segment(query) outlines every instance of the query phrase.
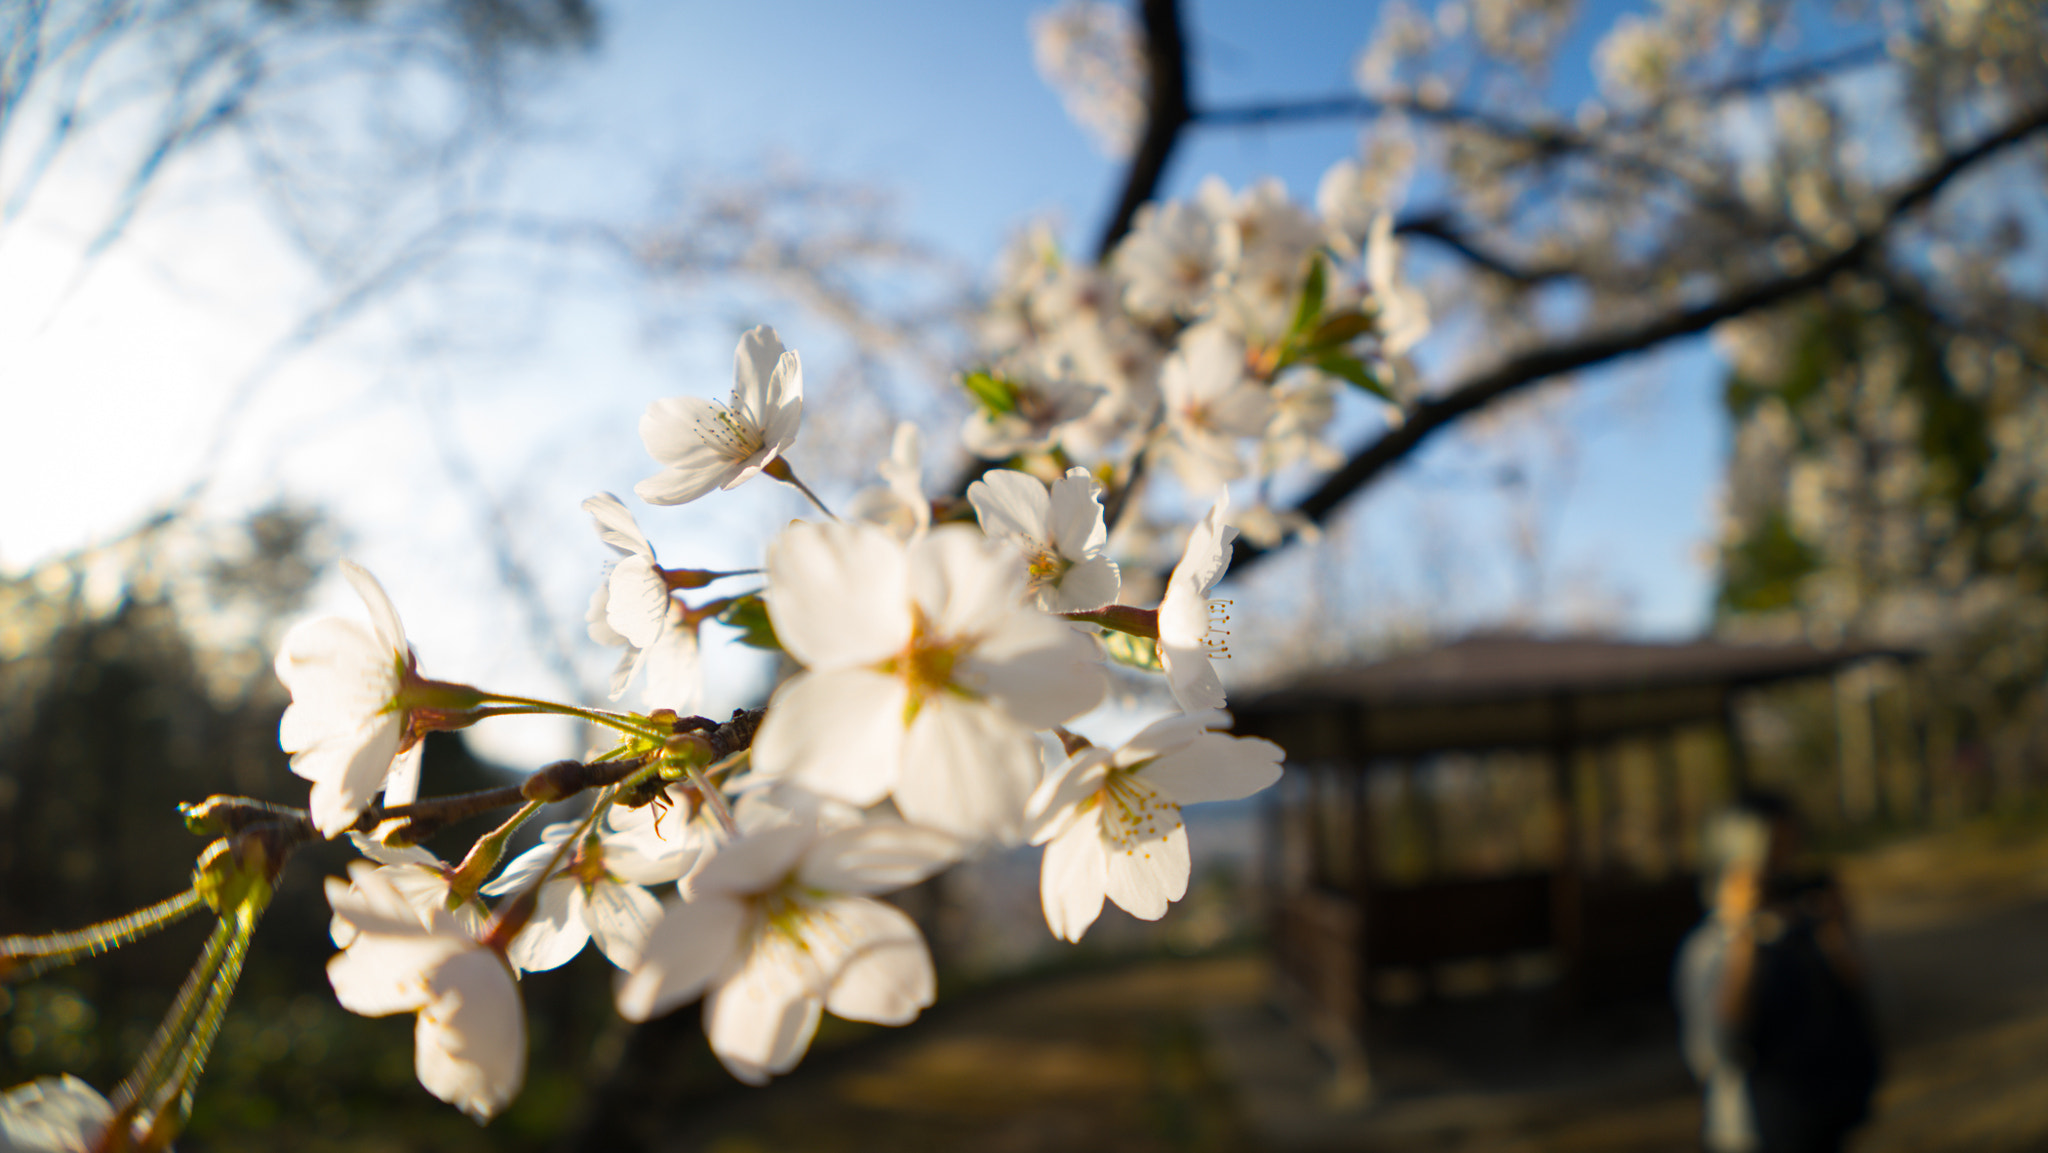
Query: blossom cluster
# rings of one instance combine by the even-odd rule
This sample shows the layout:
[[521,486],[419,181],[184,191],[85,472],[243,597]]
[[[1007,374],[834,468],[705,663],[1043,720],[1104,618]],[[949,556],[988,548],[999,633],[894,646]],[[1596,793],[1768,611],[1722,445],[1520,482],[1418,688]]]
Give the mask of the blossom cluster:
[[[978,406],[962,433],[968,448],[989,458],[1049,452],[1085,462],[1153,457],[1193,493],[1212,495],[1244,477],[1268,478],[1300,462],[1326,469],[1342,458],[1321,438],[1347,382],[1391,402],[1413,377],[1405,355],[1430,329],[1423,294],[1398,278],[1398,249],[1383,194],[1356,163],[1345,161],[1325,174],[1314,211],[1292,201],[1276,180],[1234,191],[1213,177],[1190,199],[1151,203],[1138,210],[1131,230],[1101,266],[1065,259],[1043,231],[1028,235],[1008,254],[980,335],[989,368],[967,379]],[[1244,527],[1270,543],[1286,525],[1260,505],[1242,508]]]
[[[1191,862],[1180,804],[1245,797],[1276,780],[1282,752],[1268,741],[1232,737],[1213,658],[1226,650],[1209,593],[1225,571],[1235,530],[1224,523],[1228,492],[1197,527],[1158,607],[1120,606],[1121,572],[1108,556],[1102,481],[1079,466],[1048,481],[1016,469],[987,470],[946,519],[921,487],[918,436],[907,428],[881,472],[888,482],[849,505],[850,517],[795,520],[767,544],[756,591],[690,607],[681,593],[745,575],[667,568],[623,501],[602,493],[584,504],[614,556],[589,602],[591,638],[626,650],[612,681],[614,699],[642,680],[652,713],[557,709],[609,725],[621,740],[597,759],[636,760],[648,788],[607,790],[582,818],[556,823],[488,880],[503,837],[488,838],[457,865],[404,841],[402,820],[380,839],[361,828],[417,797],[419,735],[544,704],[423,677],[392,601],[366,571],[346,568],[372,624],[329,618],[301,624],[286,637],[276,667],[294,699],[280,732],[296,772],[312,781],[314,824],[329,837],[347,831],[366,858],[327,886],[338,952],[328,972],[342,1005],[365,1015],[416,1014],[417,1073],[425,1088],[482,1120],[504,1108],[524,1077],[518,976],[563,965],[592,942],[618,969],[617,1010],[638,1022],[701,998],[712,1049],[736,1078],[759,1084],[799,1062],[822,1015],[902,1025],[933,1001],[933,963],[916,923],[880,897],[991,848],[1046,844],[1041,896],[1051,931],[1078,941],[1108,901],[1153,920],[1186,893]],[[741,338],[730,404],[687,398],[656,402],[640,425],[643,442],[664,469],[635,489],[650,504],[681,504],[765,474],[802,488],[786,459],[802,419],[802,365],[770,328]],[[774,692],[744,754],[713,765],[694,759],[677,715],[695,706],[697,633],[703,622],[754,602],[795,671]],[[1147,727],[1121,749],[1097,748],[1062,727],[1095,710],[1107,694],[1102,619],[1153,642],[1172,697],[1187,711]]]
[[[978,405],[964,439],[989,462],[955,497],[926,491],[919,429],[903,426],[873,485],[832,514],[791,465],[803,418],[803,362],[765,325],[739,339],[729,401],[683,396],[653,402],[638,429],[655,470],[633,492],[650,506],[684,505],[764,476],[797,489],[817,510],[768,539],[757,569],[725,573],[670,565],[620,497],[600,492],[583,503],[610,558],[587,603],[590,639],[622,651],[609,683],[611,703],[638,686],[646,711],[557,703],[427,677],[385,587],[356,564],[342,566],[368,617],[304,621],[283,638],[274,668],[291,695],[279,741],[310,788],[303,838],[349,838],[363,857],[325,885],[336,952],[327,971],[339,1003],[358,1014],[414,1016],[416,1073],[425,1089],[482,1121],[505,1109],[524,1082],[526,1034],[519,984],[525,974],[558,968],[593,944],[616,969],[616,1009],[637,1023],[701,999],[710,1048],[737,1079],[759,1085],[799,1063],[824,1015],[900,1026],[934,1002],[934,963],[917,923],[883,897],[981,853],[1042,845],[1040,900],[1050,933],[1078,942],[1110,904],[1152,920],[1187,893],[1192,862],[1183,805],[1246,798],[1279,778],[1280,747],[1231,734],[1226,687],[1214,664],[1228,653],[1229,602],[1211,600],[1235,546],[1232,482],[1327,457],[1320,438],[1344,381],[1385,396],[1428,319],[1417,294],[1396,282],[1390,230],[1354,168],[1338,166],[1311,213],[1269,183],[1235,194],[1212,181],[1192,200],[1151,206],[1102,268],[1064,263],[1043,249],[1013,263],[987,323],[990,359],[962,380]],[[521,785],[519,810],[452,863],[421,845],[444,798],[420,799],[424,735],[535,711],[577,717],[610,733],[565,780],[551,765]],[[1206,507],[1157,597],[1112,558],[1112,529],[1147,475],[1172,475]],[[781,653],[789,672],[763,707],[722,726],[698,716],[700,632],[713,620]],[[1108,698],[1110,659],[1159,674],[1172,711],[1113,748],[1071,732]],[[4,1124],[106,1126],[111,1115],[84,1086],[49,1084],[9,1099]],[[506,861],[512,838],[547,801],[587,800]]]
[[[1182,805],[1247,797],[1278,779],[1281,749],[1233,734],[1215,659],[1228,655],[1228,603],[1209,600],[1232,555],[1232,483],[1331,458],[1320,438],[1346,382],[1388,398],[1408,371],[1402,357],[1429,325],[1420,294],[1398,281],[1390,225],[1355,165],[1334,168],[1310,212],[1271,182],[1235,193],[1212,180],[1191,200],[1150,205],[1101,268],[1063,261],[1042,243],[1012,257],[985,324],[987,367],[962,377],[977,406],[962,434],[969,449],[993,461],[954,502],[924,491],[921,434],[904,425],[874,485],[832,516],[790,464],[804,409],[802,360],[765,326],[739,340],[729,403],[684,396],[651,404],[638,431],[660,470],[634,489],[650,505],[686,504],[764,475],[799,489],[819,512],[776,533],[752,574],[667,567],[623,500],[600,493],[584,503],[613,559],[589,600],[589,636],[624,650],[610,687],[616,701],[638,682],[651,713],[576,712],[620,732],[607,757],[635,762],[647,787],[611,789],[486,881],[498,843],[452,866],[424,850],[353,834],[368,859],[330,887],[339,953],[329,970],[342,1004],[363,1013],[415,1012],[421,1083],[481,1119],[504,1107],[521,1080],[518,974],[560,967],[592,941],[617,968],[617,1010],[638,1022],[701,998],[711,1049],[737,1078],[758,1085],[799,1062],[823,1014],[892,1025],[913,1020],[934,998],[933,962],[916,923],[880,898],[981,852],[1027,844],[1042,846],[1041,903],[1051,933],[1078,942],[1109,903],[1154,920],[1187,892],[1191,861]],[[381,787],[385,812],[416,795],[418,734],[542,704],[422,679],[393,607],[367,573],[349,570],[374,623],[310,622],[288,636],[277,669],[295,698],[282,733],[296,770],[314,782],[315,820],[327,836],[359,825]],[[698,633],[709,619],[742,626],[795,670],[773,692],[745,750],[711,765],[676,721],[699,701]],[[1112,558],[1107,497],[1126,502],[1149,466],[1209,503],[1153,607]],[[1105,701],[1107,657],[1157,669],[1177,709],[1116,748],[1099,747],[1066,729]],[[751,575],[756,589],[692,604],[682,594]]]

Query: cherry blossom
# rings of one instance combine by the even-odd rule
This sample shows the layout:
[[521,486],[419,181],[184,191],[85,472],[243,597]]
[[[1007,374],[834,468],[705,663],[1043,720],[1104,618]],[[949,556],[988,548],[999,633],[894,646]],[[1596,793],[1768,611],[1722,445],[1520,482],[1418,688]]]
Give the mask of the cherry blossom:
[[1382,350],[1389,357],[1402,356],[1429,333],[1431,325],[1426,296],[1399,278],[1399,244],[1393,239],[1392,215],[1381,213],[1374,221],[1369,234],[1366,255],[1367,281],[1378,303]]
[[540,843],[509,863],[499,877],[481,889],[485,896],[503,896],[540,883],[536,911],[507,947],[507,959],[522,971],[550,970],[568,962],[592,939],[612,963],[626,969],[636,962],[651,926],[661,918],[659,902],[643,886],[679,880],[703,849],[703,842],[692,834],[687,818],[673,823],[680,851],[650,857],[633,833],[619,834],[602,830],[584,840],[567,857],[563,868],[541,880],[561,844],[583,826],[581,821],[560,822],[544,828]]
[[1325,238],[1332,248],[1347,259],[1356,258],[1380,208],[1372,194],[1372,182],[1365,169],[1355,160],[1347,159],[1337,163],[1325,172],[1318,185],[1316,204],[1325,226]]
[[1131,231],[1114,254],[1114,268],[1124,283],[1123,303],[1134,315],[1148,320],[1191,319],[1201,316],[1235,256],[1235,232],[1218,221],[1201,202],[1175,201],[1142,206],[1134,219]]
[[1038,826],[1031,843],[1046,845],[1041,874],[1041,900],[1049,927],[1058,937],[1077,942],[1098,917],[1105,897],[1139,919],[1155,920],[1186,893],[1190,870],[1188,840],[1179,808],[1184,804],[1242,799],[1278,780],[1284,751],[1269,741],[1217,732],[1231,720],[1226,713],[1210,710],[1155,721],[1118,750],[1084,747],[1044,780],[1031,801],[1031,816]]
[[717,488],[732,489],[775,463],[798,435],[802,409],[802,375],[798,354],[785,350],[774,329],[761,325],[744,334],[735,350],[735,382],[729,406],[691,395],[654,401],[640,420],[640,432],[645,448],[665,470],[636,484],[635,493],[652,505],[674,505],[690,502]]
[[1040,608],[1053,613],[1096,608],[1115,601],[1119,585],[1119,569],[1105,554],[1107,537],[1099,485],[1085,468],[1076,467],[1049,486],[1024,472],[992,469],[968,487],[967,495],[985,535],[1012,543],[1022,551],[1027,561],[1028,588]]
[[1278,338],[1289,324],[1306,271],[1309,257],[1323,241],[1325,228],[1317,218],[1290,200],[1279,180],[1268,178],[1234,195],[1221,180],[1211,176],[1198,188],[1197,199],[1234,234],[1235,261],[1228,281],[1217,302],[1217,318],[1249,343],[1263,344]]
[[1222,708],[1227,698],[1210,658],[1228,655],[1227,602],[1208,600],[1208,594],[1227,570],[1237,530],[1226,523],[1229,503],[1227,491],[1192,530],[1182,558],[1175,567],[1158,610],[1158,654],[1173,695],[1186,713]]
[[1259,466],[1267,476],[1303,460],[1315,469],[1333,469],[1345,461],[1344,454],[1321,437],[1334,419],[1339,382],[1322,372],[1295,371],[1285,374],[1271,390],[1272,410],[1259,447]]
[[621,501],[608,492],[585,499],[582,507],[593,516],[601,541],[620,554],[594,592],[586,613],[587,632],[595,643],[627,648],[610,681],[610,698],[617,701],[643,669],[649,674],[645,694],[649,702],[684,713],[695,711],[702,693],[698,635],[685,608],[672,597],[669,573],[658,565],[655,550]]
[[892,441],[891,454],[876,469],[886,483],[862,489],[848,508],[848,517],[881,526],[905,541],[926,532],[931,522],[931,504],[923,489],[922,472],[922,432],[916,424],[907,421],[899,423]]
[[[439,914],[449,913],[466,932],[479,937],[484,929],[488,912],[472,893],[451,901],[456,870],[431,851],[417,845],[389,846],[363,834],[352,832],[348,836],[358,850],[377,866],[377,876],[403,896],[419,915],[423,926],[433,923]],[[337,913],[330,922],[330,933],[337,947],[347,947],[356,933]]]
[[965,837],[1014,839],[1020,834],[1023,806],[1041,771],[1034,730],[1059,724],[1097,705],[1107,688],[1095,642],[1026,602],[1027,572],[1013,550],[963,526],[941,526],[907,545],[871,525],[796,523],[769,547],[768,606],[781,644],[805,669],[778,688],[752,747],[753,769],[860,807],[892,795],[907,819]]
[[962,443],[972,452],[985,458],[1000,459],[1021,453],[1043,451],[1066,439],[1069,433],[1107,404],[1108,390],[1059,371],[1040,373],[1019,368],[1007,377],[1015,392],[1012,405],[1000,411],[980,406],[967,418],[962,430]]
[[416,1012],[416,1074],[426,1090],[482,1122],[500,1112],[516,1095],[523,1081],[526,1049],[523,1013],[512,970],[501,955],[477,939],[443,909],[425,918],[383,871],[362,861],[350,865],[350,881],[328,877],[325,890],[336,920],[349,928],[348,945],[328,962],[328,976],[342,1007],[370,1017]]
[[802,820],[755,830],[723,848],[697,875],[690,901],[668,900],[638,964],[617,986],[619,1013],[635,1023],[662,1015],[703,994],[705,1028],[713,1051],[737,1079],[756,1086],[795,1067],[807,1049],[823,1010],[851,1020],[898,1026],[915,1018],[935,997],[932,963],[921,934],[906,915],[873,897],[923,879],[956,859],[958,843],[944,834],[889,820],[826,831],[814,821]]
[[329,839],[356,821],[381,787],[391,804],[407,803],[416,795],[421,738],[426,730],[468,723],[460,715],[483,699],[474,688],[421,679],[395,607],[373,576],[352,562],[342,561],[342,570],[370,611],[371,625],[333,616],[300,623],[284,636],[274,671],[293,698],[280,721],[280,744],[291,756],[292,772],[313,782],[309,806],[315,825]]
[[1269,391],[1246,374],[1244,342],[1220,325],[1206,324],[1190,329],[1162,369],[1159,382],[1166,406],[1166,437],[1160,446],[1188,488],[1210,494],[1244,473],[1236,438],[1259,436],[1267,425],[1272,403]]
[[7,1153],[88,1153],[97,1148],[113,1116],[113,1108],[106,1098],[84,1081],[67,1073],[18,1085],[0,1094],[0,1151]]

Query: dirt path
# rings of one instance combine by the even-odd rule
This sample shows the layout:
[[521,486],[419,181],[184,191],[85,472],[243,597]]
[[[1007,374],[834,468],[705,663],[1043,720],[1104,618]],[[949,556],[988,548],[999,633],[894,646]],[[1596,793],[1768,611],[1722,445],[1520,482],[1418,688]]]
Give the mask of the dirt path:
[[[1699,1108],[1666,1034],[1653,1028],[1541,1051],[1554,1067],[1462,1074],[1415,1057],[1376,1057],[1379,1093],[1368,1101],[1355,1070],[1336,1070],[1270,1003],[1270,973],[1260,957],[1147,962],[943,1003],[916,1026],[820,1055],[766,1091],[722,1095],[665,1129],[655,1149],[723,1153],[973,1150],[977,1153],[1198,1150],[1657,1153],[1694,1148]],[[1862,855],[1841,868],[1859,914],[1891,1067],[1875,1120],[1853,1147],[1856,1153],[2020,1153],[2048,1149],[2048,838],[2011,841],[1948,833]],[[1522,1042],[1512,1022],[1497,1022],[1503,1052]]]

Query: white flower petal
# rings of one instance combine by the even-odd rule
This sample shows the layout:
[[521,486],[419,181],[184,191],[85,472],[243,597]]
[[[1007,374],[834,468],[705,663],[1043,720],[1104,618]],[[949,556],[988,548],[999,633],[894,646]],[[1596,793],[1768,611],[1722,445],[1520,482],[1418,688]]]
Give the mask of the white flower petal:
[[399,754],[393,761],[383,784],[382,805],[388,808],[412,804],[417,798],[425,746],[425,741],[416,741],[410,748]]
[[1185,895],[1191,867],[1187,839],[1178,806],[1142,780],[1126,775],[1111,780],[1103,795],[1101,820],[1102,842],[1106,849],[1106,894],[1110,900],[1138,919],[1155,920],[1164,915],[1169,903]]
[[857,667],[876,664],[897,654],[908,643],[911,631],[904,546],[887,532],[870,525],[794,523],[767,550],[768,605],[779,641],[799,662],[812,669]]
[[926,699],[906,737],[901,773],[893,795],[907,819],[971,840],[990,839],[1013,843],[1020,838],[1025,805],[1041,769],[1034,735],[995,707],[942,693]]
[[507,959],[520,970],[530,972],[551,970],[565,964],[580,953],[590,938],[585,916],[585,895],[582,885],[574,877],[559,874],[542,885],[532,918],[507,947]]
[[768,456],[772,457],[787,451],[796,439],[800,426],[803,403],[802,371],[798,353],[792,350],[783,353],[778,359],[769,383],[767,397],[768,409],[763,429]]
[[1018,607],[983,634],[981,642],[957,665],[954,681],[984,695],[1024,726],[1035,729],[1061,724],[1094,708],[1107,693],[1107,679],[1101,665],[1101,652],[1096,642],[1065,622],[1028,607]]
[[991,469],[968,487],[967,498],[974,508],[982,531],[990,538],[999,539],[1020,536],[1035,542],[1047,543],[1050,507],[1046,486],[1035,477],[1015,470]]
[[375,636],[384,650],[401,654],[406,651],[406,636],[396,608],[376,578],[365,569],[351,561],[345,559],[340,562],[342,571],[369,611]]
[[396,866],[405,865],[415,865],[433,869],[444,867],[445,862],[429,850],[417,845],[390,846],[357,832],[349,832],[348,838],[362,855],[380,865]]
[[1100,556],[1078,562],[1051,586],[1051,604],[1046,606],[1042,598],[1041,605],[1053,612],[1083,611],[1097,608],[1116,602],[1120,589],[1120,571],[1117,565],[1106,557]]
[[517,1094],[523,1082],[526,1054],[523,1009],[510,972],[494,953],[476,947],[450,958],[432,973],[433,1001],[420,1012],[416,1027],[416,1074],[425,1089],[481,1122],[498,1114]]
[[1100,914],[1106,891],[1106,855],[1099,824],[1099,810],[1091,810],[1046,846],[1041,868],[1041,901],[1049,929],[1060,938],[1077,943]]
[[643,443],[650,455],[667,468],[635,485],[635,494],[652,505],[673,505],[691,502],[737,477],[742,465],[705,439],[702,429],[721,427],[723,421],[732,419],[722,406],[699,397],[685,396],[656,400],[643,415],[639,428]]
[[732,393],[732,410],[751,426],[765,427],[768,421],[772,391],[779,392],[786,384],[778,386],[774,379],[785,353],[784,345],[773,328],[765,325],[756,327],[743,334],[736,346],[734,356],[734,385]]
[[[606,621],[609,599],[608,577],[599,583],[593,593],[586,611],[587,634],[594,643],[605,646],[614,646],[626,643],[626,639],[610,626]],[[617,700],[617,692],[612,698]]]
[[1201,734],[1182,749],[1164,755],[1137,772],[1140,777],[1180,804],[1237,800],[1264,789],[1280,779],[1284,749],[1269,741],[1214,732]]
[[1158,612],[1158,651],[1175,699],[1185,711],[1220,708],[1226,703],[1222,685],[1210,661],[1210,613],[1207,595],[1226,571],[1237,530],[1224,522],[1229,502],[1227,490],[1192,532],[1182,559],[1172,574]]
[[897,785],[904,741],[904,720],[907,691],[901,679],[861,669],[845,669],[799,674],[779,687],[752,746],[753,771],[764,777],[781,777],[820,793],[861,807],[875,803]]
[[763,1085],[770,1077],[789,1071],[799,1062],[815,1032],[822,1007],[818,976],[805,953],[779,932],[760,933],[738,971],[705,997],[704,1027],[713,1052],[736,1078],[750,1085]]
[[437,924],[424,919],[412,901],[392,883],[400,869],[382,868],[365,861],[350,862],[348,880],[332,877],[325,878],[324,891],[335,916],[361,932],[391,936],[428,935]]
[[936,635],[949,638],[973,638],[1015,614],[1023,598],[1029,572],[1016,551],[959,525],[941,526],[909,546],[908,590]]
[[733,961],[745,934],[751,932],[754,915],[745,903],[723,894],[706,893],[687,903],[674,900],[662,902],[662,920],[652,928],[636,966],[621,977],[616,990],[617,1011],[628,1021],[643,1022],[695,999],[710,981]]
[[84,1081],[69,1074],[42,1077],[0,1093],[0,1151],[7,1153],[82,1153],[97,1148],[114,1114],[110,1102]]
[[634,810],[615,805],[607,814],[603,838],[606,870],[614,876],[641,886],[675,881],[691,868],[706,849],[706,840],[701,827],[692,819],[687,800],[673,785],[667,794],[666,808],[650,804]]
[[654,559],[654,550],[630,512],[616,496],[605,491],[582,501],[582,508],[593,516],[600,539],[608,546],[627,556],[638,555],[650,561]]
[[1063,556],[1079,561],[1099,552],[1107,543],[1105,512],[1100,501],[1101,486],[1086,469],[1075,467],[1065,476],[1052,482],[1049,493],[1048,524],[1050,528],[1049,540]]
[[654,926],[663,919],[659,900],[638,885],[605,881],[589,889],[584,915],[592,938],[607,958],[620,968],[629,970],[637,964]]
[[696,887],[699,892],[750,895],[762,893],[778,885],[796,870],[802,855],[811,845],[816,835],[815,825],[811,821],[800,820],[795,823],[746,831],[741,837],[723,846],[696,876]]
[[669,621],[673,607],[666,582],[651,557],[628,556],[614,566],[607,580],[606,624],[635,648],[647,649],[661,636]]
[[390,773],[401,736],[402,723],[398,714],[393,713],[374,718],[357,730],[295,754],[291,765],[293,772],[314,782],[309,797],[310,817],[324,836],[331,838],[348,828],[368,807]]
[[672,709],[681,715],[693,715],[701,705],[703,693],[702,668],[699,640],[696,630],[685,623],[683,608],[678,604],[674,608],[667,628],[654,643],[639,654],[639,665],[647,671],[647,679],[643,689],[643,698],[651,707]]
[[579,826],[580,822],[559,822],[547,826],[542,832],[541,842],[522,853],[503,866],[498,876],[481,887],[480,892],[485,897],[500,897],[519,891],[538,881],[553,859],[561,843]]
[[920,882],[959,859],[963,847],[957,839],[937,830],[890,820],[875,820],[826,834],[805,853],[797,873],[801,884],[812,889],[858,894],[880,894]]
[[[805,933],[830,983],[824,1007],[841,1018],[887,1025],[902,1025],[912,1020],[935,999],[935,978],[929,952],[917,926],[903,912],[878,901],[857,897],[834,900],[814,911],[812,924],[821,924],[824,934]],[[814,942],[828,933],[838,947],[836,955],[827,954]]]
[[1079,813],[1081,804],[1099,790],[1107,774],[1112,754],[1111,750],[1089,746],[1079,751],[1055,769],[1040,782],[1027,806],[1027,817],[1034,825],[1030,843],[1043,844],[1062,835]]
[[446,959],[469,948],[468,944],[455,937],[425,935],[395,936],[364,932],[327,963],[327,973],[339,1004],[350,1012],[371,1017],[418,1011],[433,998],[426,974]]

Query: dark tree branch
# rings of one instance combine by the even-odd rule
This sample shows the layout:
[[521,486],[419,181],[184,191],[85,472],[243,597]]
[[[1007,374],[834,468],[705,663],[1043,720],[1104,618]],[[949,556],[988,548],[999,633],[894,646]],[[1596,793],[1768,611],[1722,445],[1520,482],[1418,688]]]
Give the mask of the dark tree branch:
[[[1330,119],[1371,118],[1397,112],[1424,120],[1471,126],[1523,142],[1545,153],[1581,150],[1590,146],[1589,137],[1574,128],[1525,122],[1470,107],[1432,102],[1413,97],[1373,97],[1347,92],[1324,96],[1271,101],[1196,110],[1191,117],[1197,125],[1213,127],[1245,127]],[[1689,93],[1690,98],[1713,102],[1817,82],[1845,69],[1884,58],[1887,44],[1877,41],[1793,65],[1781,70],[1739,77]],[[1635,117],[1626,123],[1639,126],[1647,117]]]
[[1129,229],[1137,209],[1153,197],[1183,128],[1193,119],[1187,84],[1186,56],[1177,0],[1143,0],[1142,6],[1148,86],[1146,124],[1139,146],[1131,161],[1118,203],[1105,226],[1096,250],[1097,261],[1105,260]]
[[1453,218],[1449,213],[1440,211],[1405,217],[1396,221],[1393,231],[1397,234],[1429,239],[1459,255],[1475,266],[1524,286],[1531,286],[1552,280],[1580,275],[1579,271],[1563,266],[1529,267],[1479,246]]
[[[1835,276],[1860,266],[1878,250],[1887,232],[1905,216],[1931,201],[1953,178],[1982,161],[2048,128],[2048,106],[2018,118],[2004,129],[1948,157],[1892,195],[1878,224],[1838,251],[1801,272],[1752,285],[1704,305],[1683,308],[1626,329],[1584,337],[1519,355],[1413,407],[1401,423],[1358,450],[1344,465],[1293,508],[1317,525],[1323,523],[1352,495],[1405,458],[1442,429],[1500,399],[1561,374],[1615,359],[1826,286]],[[1239,572],[1268,553],[1238,537],[1231,571]]]

